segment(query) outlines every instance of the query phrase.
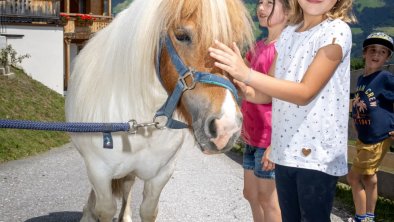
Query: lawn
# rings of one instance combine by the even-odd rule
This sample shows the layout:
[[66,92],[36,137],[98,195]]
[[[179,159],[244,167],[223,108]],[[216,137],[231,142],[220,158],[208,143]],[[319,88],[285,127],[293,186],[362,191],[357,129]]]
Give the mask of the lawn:
[[[0,76],[0,119],[16,119],[42,121],[65,121],[64,110],[64,97],[26,75],[22,70],[14,69],[15,77],[11,78]],[[26,130],[10,129],[0,129],[0,163],[33,155],[49,150],[51,148],[59,146],[69,142],[69,138],[68,134],[63,132]]]

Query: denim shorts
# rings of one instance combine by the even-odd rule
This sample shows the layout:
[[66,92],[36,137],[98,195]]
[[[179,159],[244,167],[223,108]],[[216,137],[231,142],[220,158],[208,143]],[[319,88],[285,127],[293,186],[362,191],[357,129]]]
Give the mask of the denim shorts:
[[275,174],[274,170],[266,171],[265,172],[262,168],[261,160],[263,156],[266,149],[253,146],[246,144],[243,156],[243,168],[246,170],[253,170],[256,177],[266,179],[275,179]]

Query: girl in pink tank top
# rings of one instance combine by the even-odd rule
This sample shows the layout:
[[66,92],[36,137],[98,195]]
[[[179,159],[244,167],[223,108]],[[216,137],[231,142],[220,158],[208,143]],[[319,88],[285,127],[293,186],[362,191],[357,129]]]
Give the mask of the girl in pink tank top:
[[[254,221],[262,221],[277,222],[281,221],[281,214],[278,201],[275,182],[275,175],[273,170],[262,170],[262,161],[266,148],[271,144],[271,112],[272,108],[271,103],[267,104],[255,104],[244,99],[242,103],[243,122],[242,137],[246,144],[243,157],[244,179],[244,195],[250,204]],[[260,26],[268,28],[268,37],[257,42],[255,48],[246,54],[246,59],[249,64],[251,69],[256,70],[262,73],[268,73],[269,70],[275,58],[275,43],[287,22],[287,13],[290,8],[288,1],[284,0],[259,0],[257,7],[257,15]]]

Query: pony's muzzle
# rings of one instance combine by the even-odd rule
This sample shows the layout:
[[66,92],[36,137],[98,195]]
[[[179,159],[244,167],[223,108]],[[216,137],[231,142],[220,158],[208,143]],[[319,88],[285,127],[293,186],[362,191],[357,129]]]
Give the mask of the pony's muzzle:
[[242,121],[242,115],[236,115],[236,117],[230,118],[224,114],[221,118],[214,117],[208,118],[205,124],[207,127],[205,132],[207,136],[210,140],[216,147],[217,151],[225,151],[232,148],[233,145],[240,133]]

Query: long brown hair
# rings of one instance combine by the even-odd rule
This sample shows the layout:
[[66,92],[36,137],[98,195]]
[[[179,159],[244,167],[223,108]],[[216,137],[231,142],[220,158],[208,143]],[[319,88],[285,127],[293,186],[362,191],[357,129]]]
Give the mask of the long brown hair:
[[[289,0],[278,0],[279,1],[281,2],[283,7],[283,11],[288,12],[289,12],[291,8],[290,5]],[[267,20],[267,24],[270,25],[270,21],[273,15],[276,3],[277,0],[274,0],[273,1],[273,8],[269,15]]]

